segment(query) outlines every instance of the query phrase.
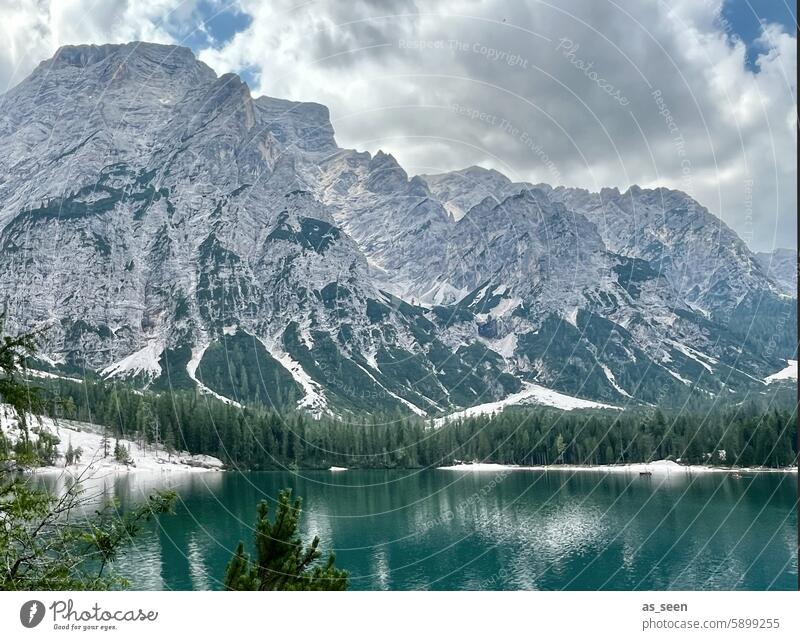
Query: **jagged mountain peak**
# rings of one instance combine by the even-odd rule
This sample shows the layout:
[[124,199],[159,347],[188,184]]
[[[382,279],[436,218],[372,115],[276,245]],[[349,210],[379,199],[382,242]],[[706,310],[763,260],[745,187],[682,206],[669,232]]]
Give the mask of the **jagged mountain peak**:
[[703,313],[727,316],[749,295],[756,291],[775,293],[775,285],[755,259],[754,255],[734,231],[702,205],[682,191],[666,188],[645,189],[634,185],[624,192],[608,189],[593,193],[578,189],[558,187],[549,196],[564,203],[568,208],[582,213],[595,223],[609,249],[622,255],[650,261],[665,273],[677,291]]
[[84,68],[105,60],[112,56],[121,57],[127,61],[134,61],[138,59],[146,59],[163,65],[168,69],[172,71],[179,69],[181,65],[199,64],[206,66],[198,60],[190,48],[178,45],[161,44],[138,41],[132,41],[127,43],[114,44],[110,43],[98,45],[91,44],[73,45],[64,45],[59,47],[51,59],[40,63],[45,66],[49,65],[54,66],[64,65],[75,66]]
[[[773,294],[774,283],[737,236],[686,194],[664,189],[588,190],[513,182],[500,172],[475,166],[454,172],[410,177],[393,155],[339,149],[326,106],[252,95],[236,74],[217,75],[185,49],[144,43],[65,48],[0,101],[0,295],[8,301],[11,328],[52,327],[45,354],[65,367],[88,367],[106,375],[132,375],[143,384],[177,384],[246,401],[271,402],[276,396],[317,413],[383,409],[432,414],[498,399],[533,383],[601,401],[656,401],[664,388],[678,397],[696,385],[705,394],[753,384],[778,368],[792,340],[767,342],[745,330],[755,317],[760,334],[776,335],[775,318],[792,327],[796,305]],[[236,353],[235,375],[224,375],[229,353]]]
[[283,146],[307,152],[335,153],[338,148],[334,137],[335,133],[331,123],[329,110],[326,106],[311,102],[297,102],[264,96],[255,99],[256,108],[261,112],[261,119],[269,130]]
[[515,183],[498,171],[473,165],[465,169],[438,174],[424,175],[420,176],[426,183],[430,191],[442,204],[455,221],[461,220],[472,207],[477,205],[487,198],[491,198],[496,202],[500,202],[506,195],[511,195],[531,186],[527,183]]
[[160,87],[173,94],[165,84],[172,82],[177,83],[176,89],[180,91],[193,84],[208,82],[216,78],[216,73],[207,65],[199,60],[190,49],[181,46],[156,44],[136,41],[122,44],[82,45],[66,45],[59,48],[53,57],[40,63],[27,79],[9,91],[5,96],[10,97],[17,94],[16,89],[23,84],[34,84],[40,93],[45,92],[55,84],[65,85],[67,78],[72,79],[71,92],[77,94],[86,93],[96,101],[100,96],[91,92],[91,83],[97,83],[100,88],[113,89],[127,84],[138,85],[146,94],[146,87]]
[[[254,105],[248,85],[236,74],[229,73],[221,76],[208,83],[203,84],[188,92],[177,106],[176,111],[187,117],[189,121],[199,127],[207,127],[210,121],[218,117],[228,123],[241,111],[245,118],[248,129],[255,125]],[[186,133],[187,137],[194,134],[190,132]]]
[[468,179],[479,180],[489,178],[504,183],[510,183],[511,181],[507,176],[492,168],[487,168],[477,165],[471,165],[464,168],[436,174],[423,174],[421,178],[435,180],[455,176],[460,176]]
[[371,159],[368,166],[369,176],[366,186],[371,191],[378,193],[390,193],[401,190],[406,188],[408,184],[408,175],[392,155],[379,150]]
[[767,274],[776,282],[782,295],[797,298],[798,254],[796,250],[783,248],[778,248],[770,252],[760,252],[756,254],[756,259]]

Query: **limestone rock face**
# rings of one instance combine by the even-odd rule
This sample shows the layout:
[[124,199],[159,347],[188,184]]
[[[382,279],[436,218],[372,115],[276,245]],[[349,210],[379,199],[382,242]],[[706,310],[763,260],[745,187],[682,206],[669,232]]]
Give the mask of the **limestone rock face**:
[[[500,173],[475,167],[437,176],[409,176],[392,156],[338,148],[326,106],[258,97],[234,73],[218,76],[186,48],[140,43],[122,45],[64,47],[0,99],[0,293],[13,330],[47,327],[41,366],[54,372],[89,371],[155,388],[198,388],[233,403],[259,402],[338,414],[385,411],[430,415],[502,399],[533,382],[578,397],[616,404],[680,398],[695,387],[708,394],[755,385],[793,354],[795,305],[782,269],[751,253],[735,233],[685,194],[664,189],[590,192],[510,181]],[[783,332],[771,343],[765,334],[779,325]]]
[[782,294],[793,298],[797,298],[797,287],[798,255],[796,251],[788,249],[779,248],[771,252],[760,252],[756,254],[756,258],[764,271],[774,280]]

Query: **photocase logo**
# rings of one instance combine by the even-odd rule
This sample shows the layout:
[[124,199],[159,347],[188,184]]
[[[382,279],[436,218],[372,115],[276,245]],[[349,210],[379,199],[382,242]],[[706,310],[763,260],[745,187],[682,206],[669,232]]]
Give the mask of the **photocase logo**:
[[23,626],[27,628],[34,628],[43,620],[45,613],[45,606],[41,601],[35,600],[31,600],[24,603],[20,610],[20,620]]

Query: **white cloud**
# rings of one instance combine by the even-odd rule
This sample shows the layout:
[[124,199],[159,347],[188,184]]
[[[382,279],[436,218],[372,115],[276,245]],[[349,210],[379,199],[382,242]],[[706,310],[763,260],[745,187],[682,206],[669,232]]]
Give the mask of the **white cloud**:
[[[255,69],[258,93],[326,103],[331,111],[340,144],[366,150],[388,149],[412,172],[443,171],[474,163],[499,169],[517,179],[553,182],[554,170],[543,159],[551,160],[564,183],[596,189],[602,186],[664,185],[687,190],[759,249],[794,243],[796,202],[795,141],[795,37],[767,24],[758,44],[764,49],[755,73],[746,67],[746,48],[720,14],[722,0],[666,2],[561,2],[555,5],[492,1],[449,0],[436,2],[358,3],[243,2],[242,9],[253,17],[251,25],[224,48],[201,52],[204,61],[221,70]],[[455,105],[480,117],[470,118],[453,112]],[[575,48],[570,56],[560,43],[563,37]],[[657,103],[651,93],[660,89],[663,102]]]
[[96,44],[142,40],[170,44],[175,41],[165,26],[191,14],[196,1],[163,0],[5,0],[0,5],[0,32],[3,36],[3,43],[0,47],[0,91],[4,91],[23,79],[41,60],[51,57],[59,46],[70,44]]
[[[666,185],[686,190],[732,226],[758,250],[794,244],[796,224],[795,60],[796,38],[776,25],[765,25],[754,73],[745,63],[746,49],[720,14],[721,0],[565,0],[549,4],[504,0],[365,0],[317,2],[238,0],[238,10],[252,17],[249,26],[224,45],[199,52],[201,58],[219,72],[246,70],[255,81],[252,92],[328,104],[340,144],[361,149],[390,151],[413,173],[451,170],[475,163],[496,168],[515,178],[586,186]],[[61,0],[58,11],[48,9],[48,3],[19,2],[0,9],[0,23],[9,32],[0,51],[0,86],[19,79],[60,44],[145,39],[167,42],[199,20],[194,2],[155,0],[123,3],[80,0]],[[652,95],[660,89],[660,104]]]

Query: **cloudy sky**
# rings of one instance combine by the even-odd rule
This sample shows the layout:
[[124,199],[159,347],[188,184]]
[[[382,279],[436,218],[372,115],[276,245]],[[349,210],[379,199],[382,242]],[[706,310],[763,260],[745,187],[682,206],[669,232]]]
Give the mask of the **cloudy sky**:
[[253,93],[328,104],[340,146],[393,153],[411,174],[440,172],[477,164],[498,169],[514,179],[589,188],[665,185],[687,191],[730,225],[756,250],[796,246],[796,48],[794,0],[370,0],[235,0],[0,0],[0,93],[16,83],[63,44],[118,42],[137,40],[185,44],[219,73],[237,71],[250,85]]

